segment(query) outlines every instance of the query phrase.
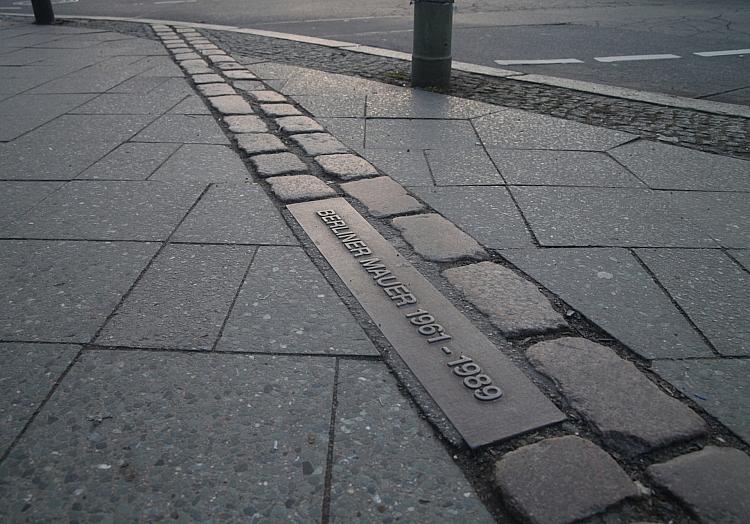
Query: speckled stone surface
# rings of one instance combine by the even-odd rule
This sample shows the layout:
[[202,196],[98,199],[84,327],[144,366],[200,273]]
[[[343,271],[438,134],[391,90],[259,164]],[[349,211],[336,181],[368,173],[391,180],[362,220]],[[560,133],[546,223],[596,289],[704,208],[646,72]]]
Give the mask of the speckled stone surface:
[[205,96],[210,97],[220,96],[225,95],[237,95],[237,92],[229,85],[220,81],[217,83],[211,83],[201,84],[197,86],[199,92]]
[[165,142],[188,143],[228,144],[228,140],[211,115],[202,116],[172,115],[168,114],[159,118],[134,137],[132,141],[141,142]]
[[220,54],[222,55],[212,55],[208,57],[210,62],[213,64],[222,63],[226,63],[235,62],[235,60],[231,57],[225,54]]
[[263,190],[257,184],[218,184],[212,186],[188,215],[172,237],[175,242],[264,244],[274,245],[298,245],[297,241],[277,210]]
[[442,215],[465,231],[484,246],[490,248],[518,248],[531,247],[533,243],[530,233],[507,188],[494,186],[492,187],[418,187],[412,189],[413,193]]
[[536,369],[553,380],[570,405],[592,424],[610,446],[627,455],[639,454],[676,442],[702,436],[708,428],[701,418],[681,402],[665,394],[631,363],[618,357],[613,350],[582,338],[561,338],[554,340],[537,343],[527,350],[527,356]]
[[211,350],[254,253],[254,248],[241,246],[187,245],[171,245],[161,252],[97,338],[96,343],[109,346],[154,347],[191,350]]
[[396,382],[382,363],[346,360],[340,363],[338,386],[338,399],[331,493],[331,522],[458,522],[485,523],[494,522],[459,469],[453,462],[432,428],[414,413],[414,408],[398,389]]
[[124,143],[80,174],[77,178],[84,179],[144,180],[147,178],[181,146],[177,144],[172,144]]
[[169,519],[204,521],[219,518],[236,521],[310,522],[321,516],[333,381],[333,363],[326,359],[295,361],[283,357],[99,351],[86,353],[74,367],[0,469],[0,495],[7,503],[0,505],[1,520],[56,520],[62,514],[73,520],[154,521]]
[[243,70],[246,68],[243,65],[235,62],[224,62],[220,63],[214,64],[214,66],[223,71],[236,70]]
[[276,118],[276,122],[282,132],[289,133],[303,133],[324,132],[324,127],[310,117],[302,116],[287,116],[287,117]]
[[738,524],[745,522],[750,514],[750,457],[737,449],[708,446],[702,450],[678,457],[667,462],[650,466],[647,471],[655,483],[666,489],[690,508],[700,522]]
[[340,186],[346,193],[362,202],[367,208],[369,213],[376,217],[387,217],[420,211],[424,206],[413,197],[406,192],[402,186],[389,177],[378,177],[374,178],[345,183]]
[[263,352],[377,355],[377,351],[358,324],[318,270],[300,248],[286,247],[260,247],[217,347],[218,350]]
[[240,183],[250,180],[250,175],[244,164],[233,150],[226,146],[195,144],[185,144],[161,166],[148,180],[153,180],[179,182],[229,182]]
[[308,134],[294,135],[290,139],[302,148],[305,153],[311,156],[315,156],[328,154],[347,153],[349,149],[338,140],[328,133],[312,133]]
[[473,239],[450,222],[439,215],[433,213],[429,214],[393,218],[393,224],[402,234],[405,240],[423,257],[429,260],[441,262],[455,261],[462,259],[481,259],[486,257],[486,253]]
[[199,95],[191,95],[175,106],[169,111],[169,114],[196,115],[210,115],[211,112]]
[[152,181],[73,181],[36,206],[19,220],[4,227],[0,227],[0,235],[19,238],[114,240],[165,240],[200,195],[205,186],[201,184],[176,184]]
[[648,359],[712,356],[713,352],[630,252],[624,249],[598,248],[577,248],[573,249],[554,249],[502,250],[501,255],[637,353]]
[[240,95],[226,95],[224,96],[215,96],[208,98],[209,103],[218,111],[224,115],[241,114],[250,114],[254,113],[252,108]]
[[270,153],[287,151],[287,148],[279,138],[272,134],[268,133],[257,133],[253,132],[248,134],[240,134],[235,137],[240,148],[246,153],[250,155],[256,155],[264,153]]
[[271,117],[279,117],[301,115],[301,112],[297,108],[290,104],[284,103],[277,103],[275,104],[261,104],[260,109],[267,115]]
[[637,250],[637,254],[655,274],[657,278],[702,332],[722,355],[750,356],[750,292],[750,275],[739,267],[723,253],[717,250]]
[[268,128],[267,126],[260,117],[252,115],[236,115],[224,117],[224,121],[229,125],[229,130],[235,133],[268,133]]
[[176,52],[173,58],[179,62],[190,60],[196,60],[201,58],[200,55],[194,52]]
[[367,116],[377,118],[447,119],[464,119],[476,117],[505,109],[505,108],[461,98],[454,97],[419,89],[401,89],[378,93],[369,94],[367,98]]
[[652,365],[652,370],[673,385],[681,392],[703,408],[747,443],[750,444],[750,388],[748,388],[747,379],[750,375],[750,359],[727,359],[715,358],[675,361],[665,360],[655,361]]
[[251,160],[256,169],[258,175],[265,178],[270,177],[303,174],[307,172],[307,167],[296,155],[287,152],[283,153],[265,154],[253,156]]
[[222,77],[217,74],[214,73],[210,74],[201,74],[192,76],[192,80],[197,84],[203,84],[218,83],[223,81]]
[[378,176],[378,171],[368,162],[364,159],[356,155],[348,154],[335,154],[333,155],[323,155],[315,158],[315,160],[325,173],[329,175],[345,181]]
[[567,324],[559,313],[554,310],[546,296],[544,296],[536,285],[522,278],[510,269],[491,262],[479,263],[445,270],[442,274],[478,309],[489,317],[490,321],[507,337],[516,337],[540,334],[565,328]]
[[634,139],[634,135],[557,118],[514,109],[510,109],[474,119],[474,127],[486,148],[568,150],[604,151]]
[[503,185],[505,181],[482,146],[468,149],[432,149],[424,151],[436,184],[440,186],[480,185]]
[[638,496],[638,489],[616,462],[608,454],[591,442],[575,436],[565,436],[546,440],[526,446],[506,454],[495,465],[495,480],[505,502],[534,524],[567,524],[591,516],[628,497]]
[[261,90],[257,91],[252,91],[248,92],[249,96],[258,102],[264,103],[271,102],[288,102],[287,98],[280,94],[275,91],[267,90]]
[[0,181],[0,218],[2,218],[4,223],[18,218],[36,204],[63,186],[65,182]]
[[76,355],[81,346],[67,345],[8,343],[0,343],[0,360],[2,360],[2,371],[0,371],[0,429],[0,455],[4,454],[7,448],[18,435],[34,413],[40,406],[57,380]]
[[323,181],[316,177],[311,175],[296,175],[294,176],[284,176],[268,178],[267,181],[270,185],[273,192],[283,203],[291,203],[337,196],[337,193]]
[[54,342],[88,342],[103,323],[158,249],[158,243],[65,242],[61,241],[0,241],[0,281],[4,290],[0,308],[0,338],[7,340],[38,340]]
[[416,120],[396,119],[368,120],[366,132],[367,147],[378,149],[465,149],[480,145],[479,139],[471,125],[468,121],[447,120]]
[[674,191],[668,193],[669,202],[673,207],[696,223],[720,245],[726,248],[750,248],[750,208],[747,193],[743,192]]
[[431,187],[435,185],[432,177],[430,168],[427,163],[424,151],[420,150],[392,150],[366,149],[360,152],[362,156],[375,165],[378,169],[406,187],[426,186]]
[[244,92],[252,91],[256,91],[262,89],[266,89],[263,83],[259,81],[255,80],[236,80],[231,83],[235,88],[240,90]]
[[652,188],[715,191],[750,191],[750,162],[743,160],[697,151],[690,149],[652,141],[640,140],[614,149],[611,154]]
[[225,77],[235,80],[251,80],[258,78],[254,74],[249,71],[245,70],[230,70],[223,73]]

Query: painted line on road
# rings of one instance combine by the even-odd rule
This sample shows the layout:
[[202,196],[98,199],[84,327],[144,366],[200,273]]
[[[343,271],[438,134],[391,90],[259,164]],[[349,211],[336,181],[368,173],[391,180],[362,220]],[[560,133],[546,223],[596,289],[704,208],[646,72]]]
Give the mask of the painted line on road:
[[584,63],[581,60],[573,58],[563,58],[561,59],[540,59],[522,60],[524,59],[516,60],[495,60],[493,61],[499,65],[532,65],[555,64],[567,64]]
[[737,55],[741,55],[750,54],[750,49],[737,49],[733,50],[714,51],[704,52],[698,52],[692,53],[695,55],[706,57],[726,56]]
[[611,62],[634,61],[652,60],[675,59],[681,58],[681,56],[670,54],[652,54],[648,55],[628,55],[616,56],[598,57],[594,57],[594,60],[607,63]]

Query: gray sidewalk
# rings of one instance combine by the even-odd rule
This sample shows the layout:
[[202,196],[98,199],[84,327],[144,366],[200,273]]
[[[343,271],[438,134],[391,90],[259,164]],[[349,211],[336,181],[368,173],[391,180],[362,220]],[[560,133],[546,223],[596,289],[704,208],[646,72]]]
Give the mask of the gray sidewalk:
[[[2,448],[0,516],[9,521],[149,521],[173,518],[188,521],[405,522],[627,522],[644,521],[741,522],[748,514],[750,420],[748,314],[748,232],[750,162],[638,139],[635,135],[466,100],[241,56],[236,61],[193,29],[156,26],[153,41],[92,28],[0,22],[0,271],[3,293],[0,318]],[[474,451],[468,449],[286,209],[285,204],[344,195],[362,215],[492,340],[565,414],[569,420]]]

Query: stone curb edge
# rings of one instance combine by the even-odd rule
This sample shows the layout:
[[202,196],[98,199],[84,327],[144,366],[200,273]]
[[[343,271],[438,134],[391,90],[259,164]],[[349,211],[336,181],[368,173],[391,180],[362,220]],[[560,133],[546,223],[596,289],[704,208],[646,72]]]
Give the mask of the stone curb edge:
[[[563,88],[592,94],[641,102],[662,106],[691,110],[728,116],[750,118],[750,106],[708,101],[653,92],[544,75],[523,73],[504,69],[454,61],[453,68],[460,71],[499,78],[506,78],[517,81]],[[188,27],[254,35],[347,50],[354,52],[406,61],[411,61],[411,54],[370,46],[340,41],[287,33],[263,30],[241,28],[234,26],[142,18],[70,15],[57,15],[56,18],[64,20],[94,20],[171,25],[177,27]],[[18,17],[32,17],[32,14],[3,13],[3,16]]]

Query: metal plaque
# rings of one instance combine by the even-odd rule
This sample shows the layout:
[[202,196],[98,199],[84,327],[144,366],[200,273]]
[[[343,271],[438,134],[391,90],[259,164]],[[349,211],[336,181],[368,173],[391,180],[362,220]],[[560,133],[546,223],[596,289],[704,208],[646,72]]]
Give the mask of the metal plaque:
[[342,197],[290,205],[286,206],[326,259],[471,448],[475,448],[564,420],[564,416],[518,368],[407,261]]

